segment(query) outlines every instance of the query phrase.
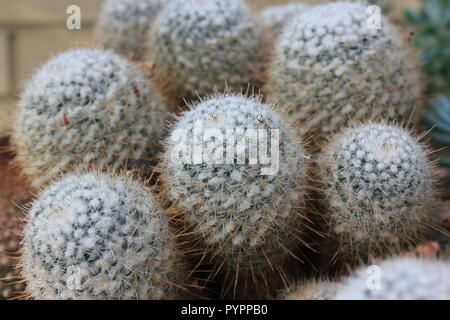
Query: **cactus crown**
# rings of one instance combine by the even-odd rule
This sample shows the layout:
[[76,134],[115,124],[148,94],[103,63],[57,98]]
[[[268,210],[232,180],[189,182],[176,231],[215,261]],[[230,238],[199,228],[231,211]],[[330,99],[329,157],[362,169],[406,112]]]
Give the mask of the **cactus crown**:
[[23,239],[21,263],[28,294],[35,299],[158,299],[173,297],[178,288],[174,282],[179,276],[180,269],[175,263],[172,240],[162,210],[154,200],[149,190],[143,185],[126,177],[118,177],[94,172],[80,175],[70,175],[48,187],[42,192],[29,211]]
[[147,172],[154,156],[159,152],[160,142],[164,132],[165,106],[160,95],[151,85],[148,79],[138,68],[121,57],[111,52],[93,49],[70,50],[57,56],[40,68],[28,82],[22,94],[12,139],[17,149],[17,161],[35,188],[46,184],[61,173],[70,171],[75,167],[89,168],[93,164],[99,167],[110,166],[116,169],[127,168],[138,168]]
[[333,231],[337,237],[342,254],[365,259],[372,255],[384,255],[397,251],[406,245],[418,241],[425,230],[434,220],[432,213],[436,196],[433,179],[432,165],[427,158],[427,151],[406,131],[399,127],[378,123],[371,123],[344,130],[332,138],[319,157],[319,178],[322,182],[326,198],[323,203],[329,212]]

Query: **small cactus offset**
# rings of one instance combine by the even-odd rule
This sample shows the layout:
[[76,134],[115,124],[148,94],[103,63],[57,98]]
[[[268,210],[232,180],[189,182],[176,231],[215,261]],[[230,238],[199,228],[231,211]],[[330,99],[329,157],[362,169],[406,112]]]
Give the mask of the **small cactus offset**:
[[[308,223],[304,210],[306,194],[305,186],[307,174],[306,156],[301,140],[294,129],[268,105],[264,104],[256,97],[249,98],[239,95],[227,95],[218,95],[203,101],[189,111],[184,112],[174,126],[160,166],[164,197],[179,213],[188,231],[182,230],[193,235],[195,244],[199,244],[215,266],[231,275],[243,278],[260,273],[265,269],[281,264],[287,257],[295,257],[295,250],[301,244],[305,244],[305,227]],[[179,144],[191,146],[194,139],[202,139],[200,143],[204,148],[203,155],[208,161],[191,162],[174,160],[180,151]],[[259,161],[265,154],[280,155],[265,163],[258,161],[253,162],[247,153],[259,154]],[[178,141],[177,135],[184,131],[187,139]],[[271,166],[277,166],[276,172],[263,172]],[[253,140],[258,129],[258,141]],[[234,279],[228,283],[234,284],[238,281]],[[214,137],[207,131],[214,130]],[[194,155],[202,153],[194,151]]]
[[100,14],[96,32],[96,42],[109,49],[135,60],[139,60],[143,57],[146,47],[146,40],[153,21],[163,6],[163,3],[169,0],[107,0],[104,3]]
[[281,35],[284,27],[292,17],[306,10],[312,6],[302,3],[290,3],[283,5],[271,6],[263,9],[259,14],[260,19],[267,29],[271,31],[275,37]]
[[413,113],[421,93],[421,85],[418,72],[413,69],[419,64],[412,57],[412,51],[406,44],[400,32],[382,16],[380,29],[368,25],[367,6],[361,3],[335,2],[314,7],[292,18],[276,42],[273,56],[268,68],[268,82],[265,87],[265,91],[270,101],[277,105],[294,120],[298,122],[305,136],[318,144],[331,133],[336,132],[347,124],[349,120],[365,120],[379,115],[385,119],[408,119]]
[[416,258],[396,258],[381,262],[378,266],[379,268],[379,282],[373,284],[374,288],[368,288],[369,278],[366,267],[360,268],[354,275],[350,277],[342,284],[334,298],[336,300],[450,300],[450,263],[437,260],[423,260]]
[[283,300],[331,300],[335,295],[338,288],[338,283],[327,280],[321,280],[313,279],[311,280],[305,281],[290,288],[283,294]]
[[166,107],[160,95],[151,85],[148,78],[134,65],[112,52],[93,49],[84,49],[65,52],[52,59],[37,71],[27,84],[22,94],[13,133],[13,140],[17,154],[16,161],[35,188],[48,183],[63,172],[69,172],[75,167],[89,168],[93,165],[103,168],[107,166],[116,169],[142,169],[146,174],[160,148],[160,141],[163,137],[166,115]]
[[38,300],[58,299],[92,300],[121,299],[164,299],[175,298],[186,278],[177,262],[175,248],[172,243],[172,238],[162,210],[144,185],[127,177],[94,172],[77,175],[70,175],[47,187],[33,204],[28,215],[23,237],[21,263],[23,277],[27,284],[27,296]]
[[336,237],[340,257],[353,261],[370,259],[371,257],[386,256],[404,249],[409,245],[417,243],[437,221],[434,212],[437,197],[434,184],[433,166],[427,158],[427,151],[405,130],[397,126],[378,123],[369,123],[344,130],[332,138],[318,158],[318,174],[325,196],[323,206],[329,216],[331,232]]
[[217,90],[221,91],[226,88],[239,92],[252,87],[260,87],[262,70],[265,62],[262,27],[258,25],[250,10],[242,0],[173,0],[163,10],[154,24],[148,45],[148,53],[147,58],[155,63],[155,75],[162,88],[173,97],[190,99],[195,98],[199,95],[210,94]]

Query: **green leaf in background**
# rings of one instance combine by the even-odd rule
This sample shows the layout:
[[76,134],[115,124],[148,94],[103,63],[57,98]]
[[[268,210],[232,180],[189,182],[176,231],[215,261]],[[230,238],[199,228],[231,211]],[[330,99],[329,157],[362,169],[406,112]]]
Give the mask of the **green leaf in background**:
[[406,16],[409,20],[417,25],[418,31],[414,41],[415,45],[423,49],[421,57],[424,67],[424,71],[431,79],[429,86],[430,93],[445,93],[450,96],[450,0],[426,0],[422,9],[418,12],[410,10],[406,10]]
[[[428,94],[437,95],[439,96],[434,100],[428,113],[424,115],[424,119],[429,125],[434,127],[432,134],[432,138],[437,142],[450,148],[450,0],[425,0],[422,9],[418,11],[407,10],[405,13],[408,20],[417,25],[417,32],[414,40],[414,44],[423,50],[420,56],[424,74],[430,79],[428,85]],[[450,167],[450,158],[444,158],[439,160],[442,166]]]

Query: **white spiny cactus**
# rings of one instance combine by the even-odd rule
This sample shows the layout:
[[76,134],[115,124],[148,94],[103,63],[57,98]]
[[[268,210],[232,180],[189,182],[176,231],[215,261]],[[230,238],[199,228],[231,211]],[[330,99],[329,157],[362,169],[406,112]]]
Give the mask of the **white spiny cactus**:
[[405,130],[397,126],[375,123],[371,123],[346,129],[332,138],[318,158],[319,176],[325,196],[324,207],[329,216],[331,230],[336,237],[340,253],[352,259],[366,259],[372,256],[385,256],[400,250],[411,244],[416,244],[435,221],[434,210],[436,195],[432,165],[427,157],[427,151]]
[[265,91],[271,102],[277,105],[294,120],[298,122],[304,134],[318,144],[331,133],[336,132],[351,120],[365,120],[371,117],[381,117],[385,119],[404,119],[412,115],[420,97],[421,89],[419,74],[415,69],[418,63],[412,57],[412,53],[400,32],[382,16],[380,29],[368,24],[367,6],[361,3],[342,2],[338,1],[314,7],[290,20],[274,47],[274,53],[268,66],[268,81],[265,87]]
[[111,167],[115,169],[140,169],[147,172],[160,148],[160,141],[163,136],[166,116],[166,107],[159,93],[154,89],[146,76],[139,68],[118,55],[105,51],[93,49],[79,49],[63,53],[50,60],[35,73],[27,83],[21,97],[13,134],[13,140],[17,150],[17,162],[35,188],[48,183],[62,172],[69,172],[75,167],[89,168],[93,165],[100,167]]
[[23,234],[21,264],[23,277],[27,284],[27,294],[33,299],[87,299],[92,300],[119,299],[160,299],[175,298],[183,279],[181,266],[177,262],[176,253],[163,211],[155,201],[149,190],[142,184],[127,177],[115,176],[93,172],[79,175],[70,175],[47,187],[33,204],[29,212]]
[[[264,104],[257,97],[249,98],[239,95],[218,95],[201,102],[190,110],[183,113],[175,124],[166,148],[161,166],[165,198],[179,211],[186,225],[191,228],[197,243],[203,246],[215,265],[247,275],[252,271],[266,268],[281,261],[292,254],[298,245],[304,243],[305,226],[308,222],[304,215],[305,186],[307,171],[306,155],[301,140],[294,129],[268,105]],[[176,160],[180,151],[179,145],[191,147],[195,139],[203,139],[204,155],[214,155],[207,161],[192,162]],[[266,152],[272,152],[271,161],[265,164],[260,161],[251,162],[249,154],[258,151],[260,159]],[[263,173],[269,166],[275,166],[274,172]],[[178,141],[180,132],[187,136],[186,140]],[[246,148],[245,137],[247,141],[252,148]],[[255,141],[257,128],[259,129],[257,142]],[[194,155],[201,155],[201,151],[194,151]],[[225,145],[225,158],[223,151]]]

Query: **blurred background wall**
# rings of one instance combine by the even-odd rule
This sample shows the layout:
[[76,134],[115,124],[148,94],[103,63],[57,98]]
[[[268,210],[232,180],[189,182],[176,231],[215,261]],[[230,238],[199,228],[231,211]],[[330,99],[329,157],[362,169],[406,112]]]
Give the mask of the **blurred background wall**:
[[[18,93],[24,81],[34,69],[45,61],[51,56],[74,46],[84,46],[90,44],[92,37],[92,33],[97,15],[103,0],[0,0],[0,135],[4,134],[8,129],[10,125],[7,115],[13,110]],[[420,0],[381,0],[381,2],[388,3],[391,8],[390,13],[396,21],[401,21],[405,7],[416,8],[420,7]],[[78,5],[81,9],[81,30],[67,30],[66,25],[67,16],[66,10],[69,5]],[[246,0],[256,10],[271,4],[280,4],[296,1],[284,0]],[[322,0],[310,0],[309,3],[326,2]]]

